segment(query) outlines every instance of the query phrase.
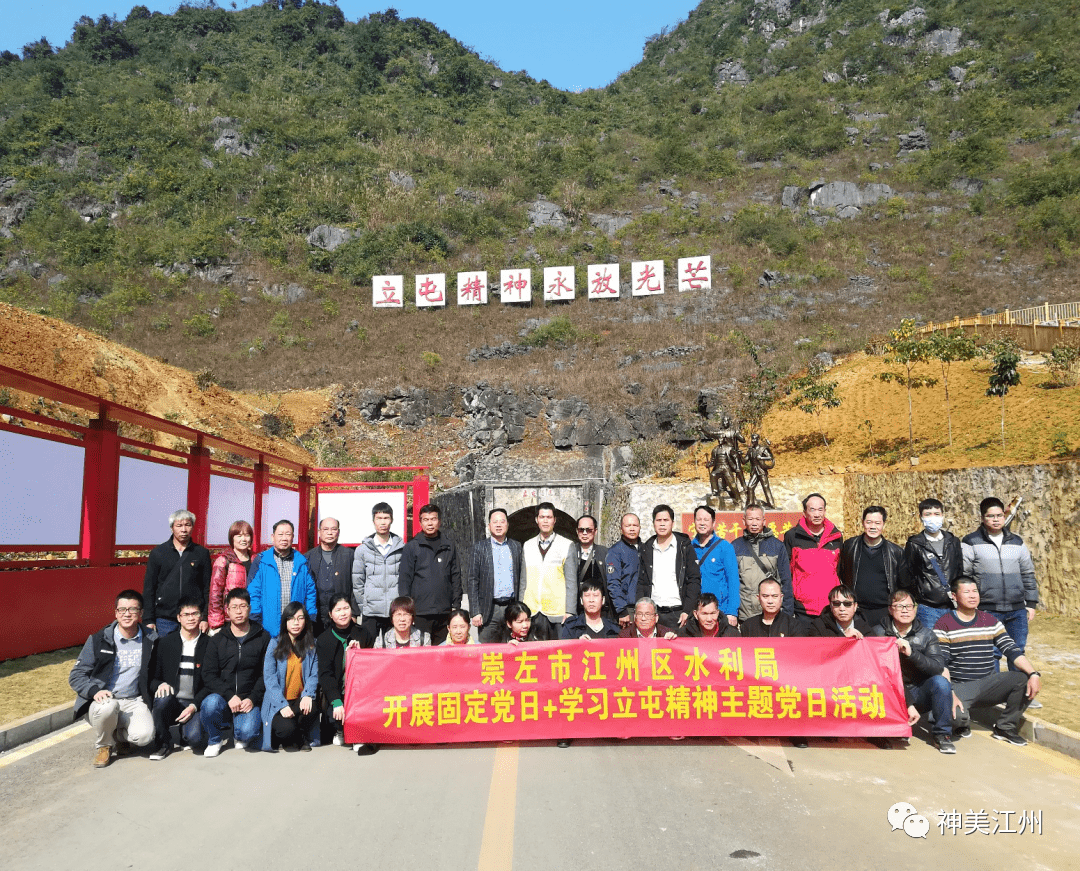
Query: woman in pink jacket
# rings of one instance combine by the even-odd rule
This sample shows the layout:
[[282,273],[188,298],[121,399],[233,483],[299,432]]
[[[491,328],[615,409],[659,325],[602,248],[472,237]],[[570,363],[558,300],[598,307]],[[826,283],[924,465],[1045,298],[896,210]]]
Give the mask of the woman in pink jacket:
[[218,553],[213,559],[208,608],[208,620],[210,631],[215,632],[226,623],[225,598],[229,591],[235,588],[246,588],[252,559],[253,530],[250,524],[243,520],[237,520],[230,526],[228,536],[229,548]]

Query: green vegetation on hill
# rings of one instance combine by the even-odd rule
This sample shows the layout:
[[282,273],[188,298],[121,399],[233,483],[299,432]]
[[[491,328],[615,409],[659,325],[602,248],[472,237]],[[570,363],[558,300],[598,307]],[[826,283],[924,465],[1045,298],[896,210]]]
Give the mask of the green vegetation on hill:
[[[270,347],[307,349],[306,378],[344,378],[338,337],[349,318],[373,316],[364,288],[373,274],[665,258],[711,252],[733,294],[730,313],[711,309],[698,337],[712,348],[728,329],[707,321],[733,315],[787,367],[820,350],[847,350],[889,324],[867,315],[940,317],[999,304],[1071,292],[974,274],[970,264],[996,256],[1029,260],[1036,269],[1071,269],[1080,235],[1080,146],[1072,144],[1080,67],[1076,4],[1034,0],[934,0],[906,10],[864,0],[704,0],[685,21],[646,43],[642,62],[604,89],[567,94],[522,72],[503,72],[425,20],[400,18],[392,9],[349,23],[334,4],[281,0],[235,12],[185,3],[169,16],[136,5],[124,19],[82,17],[60,51],[42,41],[0,56],[0,177],[0,205],[7,237],[0,244],[0,298],[82,323],[156,354],[174,332],[185,338],[166,349],[175,363],[232,371],[234,382],[257,383],[260,353]],[[780,190],[818,180],[885,181],[900,194],[854,222],[825,223],[804,210],[781,210]],[[889,255],[872,300],[831,309],[853,272]],[[474,312],[439,314],[437,335],[494,342]],[[790,275],[788,290],[761,293],[783,316],[756,313],[755,278],[766,268]],[[530,228],[529,205],[540,195],[559,206],[571,226]],[[304,238],[320,224],[351,230],[352,238],[329,252]],[[260,291],[296,282],[308,292],[304,304],[289,311]],[[573,304],[574,334],[598,337],[605,313]],[[923,129],[931,147],[897,160],[898,135]],[[633,220],[610,236],[592,226],[589,214],[621,212]],[[367,363],[387,344],[358,341],[350,345],[349,362]],[[434,321],[404,327],[402,360]],[[425,340],[437,358],[461,357],[463,348]],[[679,339],[677,328],[653,331],[661,344]],[[925,209],[925,195],[944,197],[940,213]],[[952,190],[958,180],[974,185],[969,197]],[[232,278],[207,274],[225,263]]]

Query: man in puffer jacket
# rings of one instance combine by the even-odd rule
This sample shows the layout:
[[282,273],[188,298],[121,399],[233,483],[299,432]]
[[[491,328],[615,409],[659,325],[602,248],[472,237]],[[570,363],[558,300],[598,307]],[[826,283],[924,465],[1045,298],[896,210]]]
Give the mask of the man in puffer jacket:
[[389,530],[393,520],[393,509],[387,502],[379,502],[373,508],[373,523],[376,531],[355,548],[352,565],[352,587],[353,597],[365,625],[370,624],[373,638],[391,628],[390,604],[398,595],[400,562],[404,544],[402,538]]
[[843,534],[825,517],[826,501],[820,494],[812,493],[803,500],[803,516],[796,525],[785,533],[783,541],[788,553],[791,566],[795,616],[805,623],[822,613],[829,603],[829,591],[839,583],[838,566]]
[[1034,618],[1039,599],[1032,558],[1029,550],[1020,537],[1004,529],[1006,515],[1003,502],[995,497],[988,497],[980,503],[982,526],[962,539],[963,574],[974,578],[979,589],[981,608],[999,620],[1023,655],[1026,645],[1029,620]]
[[782,611],[791,616],[794,612],[794,604],[790,560],[785,546],[765,523],[764,509],[759,504],[751,504],[744,510],[744,533],[732,543],[737,561],[740,580],[740,598],[738,617],[740,623],[760,613],[762,609],[758,596],[760,583],[767,578],[775,579],[782,589]]

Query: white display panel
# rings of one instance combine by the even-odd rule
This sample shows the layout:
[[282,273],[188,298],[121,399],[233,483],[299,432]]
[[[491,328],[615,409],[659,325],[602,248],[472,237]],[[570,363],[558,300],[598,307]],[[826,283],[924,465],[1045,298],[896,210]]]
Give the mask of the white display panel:
[[205,527],[205,546],[227,546],[228,531],[233,521],[244,520],[254,526],[254,503],[255,487],[253,482],[220,475],[210,475],[209,508]]
[[294,526],[294,531],[300,528],[300,500],[298,491],[271,486],[263,500],[262,523],[262,545],[270,545],[272,541],[272,525],[278,521],[284,519],[291,521]]
[[188,470],[184,468],[121,455],[119,463],[119,474],[116,531],[116,546],[120,548],[157,544],[170,538],[168,518],[172,512],[187,507]]
[[387,502],[394,509],[391,531],[404,538],[406,511],[405,493],[401,492],[352,491],[348,492],[319,492],[318,497],[318,517],[320,522],[323,517],[334,517],[339,521],[340,527],[339,543],[354,546],[375,532],[372,520],[372,509],[376,503]]
[[3,509],[0,513],[0,545],[77,545],[80,540],[82,489],[84,465],[84,447],[0,430],[0,491],[3,495]]

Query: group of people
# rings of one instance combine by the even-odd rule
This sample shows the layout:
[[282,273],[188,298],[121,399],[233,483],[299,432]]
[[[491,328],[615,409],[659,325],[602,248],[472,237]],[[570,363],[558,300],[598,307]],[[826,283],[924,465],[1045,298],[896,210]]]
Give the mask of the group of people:
[[[923,529],[902,548],[884,537],[887,509],[871,505],[862,512],[862,534],[845,539],[826,515],[826,499],[816,492],[803,499],[803,517],[779,540],[765,522],[764,508],[752,503],[744,512],[744,532],[732,543],[716,535],[714,509],[697,506],[692,537],[675,530],[675,510],[664,504],[652,509],[653,536],[642,542],[640,518],[631,513],[620,518],[620,539],[608,548],[597,543],[598,521],[588,513],[577,519],[575,542],[555,532],[556,507],[546,501],[535,508],[538,534],[523,544],[508,537],[509,516],[501,507],[488,512],[488,535],[474,544],[464,582],[454,541],[442,532],[440,506],[424,505],[419,512],[421,532],[406,543],[392,531],[393,509],[385,502],[373,506],[374,532],[353,549],[339,544],[340,524],[327,516],[318,525],[318,544],[305,554],[293,548],[294,528],[287,519],[273,525],[272,547],[255,554],[252,526],[241,520],[231,525],[228,548],[213,556],[191,538],[196,518],[184,509],[169,516],[170,538],[149,554],[143,591],[125,590],[117,596],[114,622],[88,638],[69,678],[78,697],[76,716],[86,714],[95,734],[94,766],[103,767],[134,746],[149,747],[151,760],[165,759],[179,742],[213,758],[224,748],[226,730],[238,750],[308,750],[328,737],[344,746],[343,690],[348,649],[580,639],[674,637],[892,637],[896,640],[911,725],[926,715],[930,740],[942,753],[955,753],[954,739],[969,734],[970,709],[1005,704],[993,728],[994,737],[1021,746],[1020,717],[1041,690],[1040,675],[1024,655],[1028,623],[1039,600],[1031,556],[1021,538],[1008,530],[1005,505],[993,496],[981,502],[981,526],[961,540],[944,529],[944,505],[931,497],[917,505]],[[378,748],[367,744],[353,748],[362,756]]]

